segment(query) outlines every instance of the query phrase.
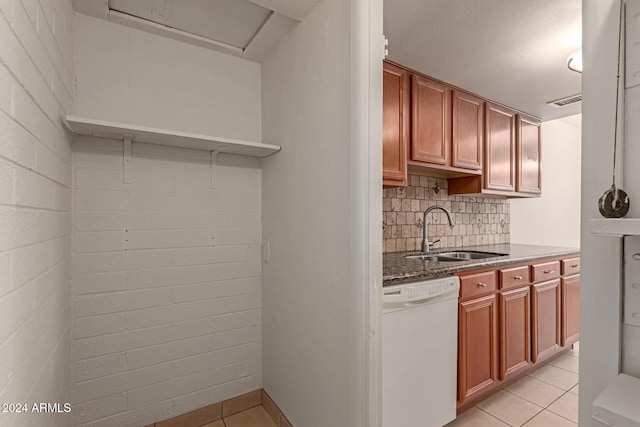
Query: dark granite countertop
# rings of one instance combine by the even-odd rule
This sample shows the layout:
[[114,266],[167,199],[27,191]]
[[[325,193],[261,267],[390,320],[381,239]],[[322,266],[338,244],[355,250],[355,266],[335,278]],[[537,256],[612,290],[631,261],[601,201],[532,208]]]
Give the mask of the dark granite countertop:
[[448,262],[426,261],[418,259],[407,259],[405,255],[419,253],[415,251],[407,252],[387,253],[383,255],[383,286],[397,284],[418,279],[428,279],[446,276],[465,271],[492,267],[546,258],[579,254],[579,248],[513,244],[496,244],[492,245],[473,246],[451,249],[453,248],[433,250],[429,253],[449,252],[456,250],[464,250],[500,253],[508,255],[474,260]]

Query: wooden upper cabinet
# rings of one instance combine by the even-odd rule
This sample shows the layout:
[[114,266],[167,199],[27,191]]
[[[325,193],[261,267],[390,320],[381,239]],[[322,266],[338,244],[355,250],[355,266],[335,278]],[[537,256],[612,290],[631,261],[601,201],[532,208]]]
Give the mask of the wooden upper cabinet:
[[519,114],[517,117],[517,169],[516,192],[537,195],[541,194],[541,125],[540,121],[531,117]]
[[484,188],[488,190],[494,190],[508,192],[514,192],[516,188],[515,178],[516,162],[516,146],[515,135],[516,113],[512,110],[490,103],[486,103],[485,120],[485,153],[484,176]]
[[449,178],[449,194],[488,195],[503,197],[536,197],[541,195],[541,128],[539,120],[506,107],[492,103],[462,90],[385,60],[383,68],[383,185],[388,186],[406,186],[409,167],[417,173],[427,172],[437,176]]
[[483,100],[468,93],[457,90],[453,90],[452,95],[452,155],[451,166],[474,170],[482,170],[483,141]]
[[409,138],[409,94],[409,72],[402,68],[385,62],[383,68],[383,184],[389,186],[407,186],[407,146]]
[[450,112],[451,104],[451,91],[448,86],[430,79],[414,74],[412,78],[412,100],[411,117],[412,123],[411,146],[411,160],[436,165],[449,165],[451,153],[451,116]]

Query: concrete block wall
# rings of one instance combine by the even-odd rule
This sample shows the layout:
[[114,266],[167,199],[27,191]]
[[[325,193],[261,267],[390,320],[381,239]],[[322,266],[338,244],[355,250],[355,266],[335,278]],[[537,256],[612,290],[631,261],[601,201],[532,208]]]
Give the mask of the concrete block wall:
[[69,414],[31,413],[33,403],[57,403],[61,405],[70,401],[69,316],[70,240],[71,218],[71,135],[65,131],[60,118],[73,107],[73,15],[71,0],[0,0],[0,402],[27,404],[29,413],[0,413],[0,425],[15,427],[26,425],[69,426]]
[[[123,141],[77,137],[74,141],[74,216],[72,282],[72,401],[75,426],[140,426],[171,417],[262,387],[261,346],[261,163],[259,159],[220,154],[217,170],[217,189],[211,189],[210,152],[134,143],[130,185],[123,182]],[[175,130],[261,141],[261,85],[259,64],[105,21],[75,14],[74,53],[76,80],[75,115]]]
[[72,290],[73,335],[72,350],[72,395],[75,425],[108,426],[144,425],[190,411],[261,387],[261,168],[259,159],[221,154],[217,170],[217,189],[211,189],[211,169],[209,152],[133,143],[132,184],[123,184],[123,142],[79,136],[74,145],[75,166],[74,189],[75,217],[73,239]]

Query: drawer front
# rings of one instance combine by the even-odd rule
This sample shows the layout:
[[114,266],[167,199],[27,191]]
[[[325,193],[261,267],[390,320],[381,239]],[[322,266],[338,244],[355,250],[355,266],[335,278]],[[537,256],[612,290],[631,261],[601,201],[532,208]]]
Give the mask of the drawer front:
[[513,288],[529,284],[531,283],[530,276],[530,270],[529,266],[522,266],[518,267],[503,269],[499,270],[500,289],[506,289]]
[[534,283],[539,282],[550,280],[560,277],[561,273],[560,265],[560,261],[554,261],[550,262],[537,264],[532,265],[532,280]]
[[495,292],[497,289],[497,277],[495,271],[466,275],[460,277],[460,297],[463,298],[482,295]]
[[562,265],[562,275],[566,276],[580,273],[580,256],[575,258],[567,259],[561,261]]

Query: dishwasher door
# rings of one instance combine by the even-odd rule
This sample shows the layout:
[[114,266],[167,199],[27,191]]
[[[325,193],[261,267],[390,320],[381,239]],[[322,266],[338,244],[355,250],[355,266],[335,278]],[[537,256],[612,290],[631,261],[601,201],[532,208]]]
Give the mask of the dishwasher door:
[[383,427],[440,427],[456,418],[457,358],[457,324],[459,279],[454,277],[384,289],[382,325],[382,379],[383,401],[382,411]]

